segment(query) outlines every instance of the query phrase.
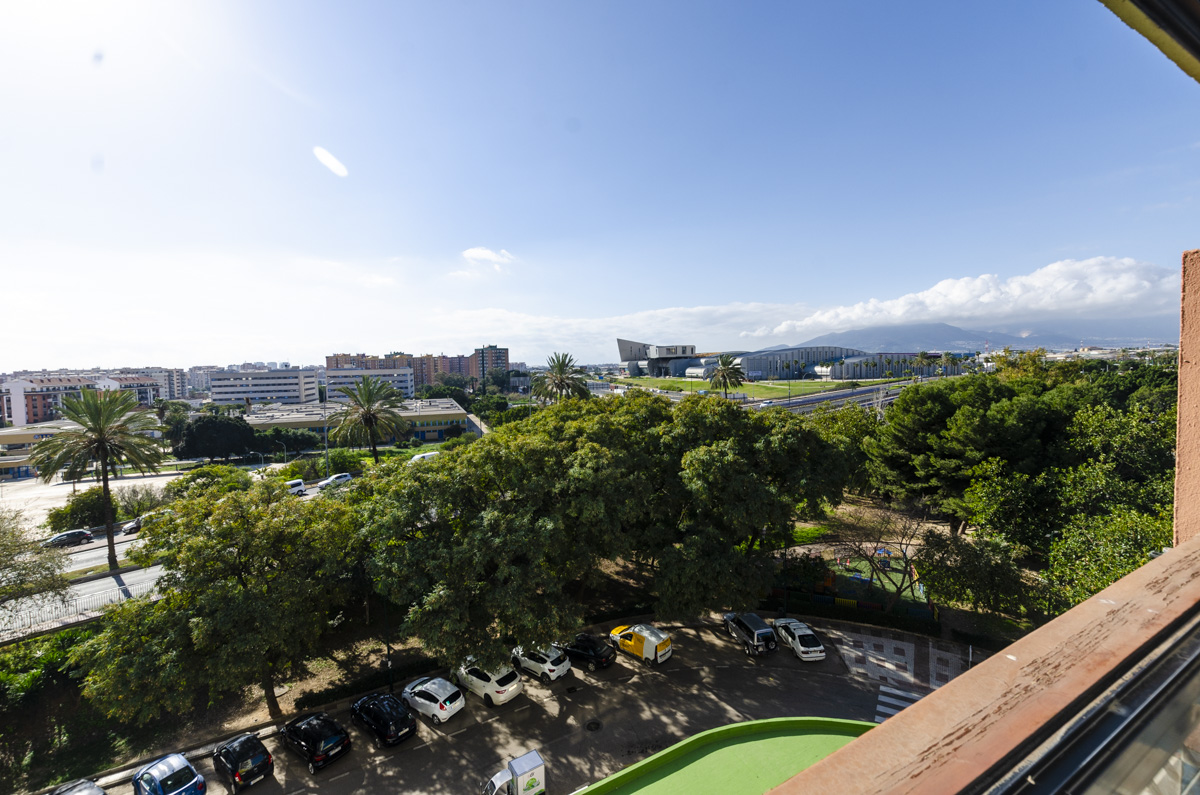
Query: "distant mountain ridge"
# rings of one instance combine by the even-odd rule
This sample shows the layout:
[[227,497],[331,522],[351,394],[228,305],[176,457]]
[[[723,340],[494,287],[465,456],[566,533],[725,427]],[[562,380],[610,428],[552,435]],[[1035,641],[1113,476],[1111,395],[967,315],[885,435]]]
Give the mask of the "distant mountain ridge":
[[[1172,320],[1156,318],[1131,323],[1124,328],[1103,333],[1082,333],[1078,331],[1033,330],[1018,335],[996,330],[969,330],[943,323],[876,326],[821,335],[799,344],[803,346],[835,346],[860,349],[869,352],[907,352],[930,351],[971,352],[1001,349],[1008,346],[1018,349],[1072,350],[1085,344],[1106,347],[1139,347],[1149,343],[1178,342],[1177,321],[1172,332]],[[1064,325],[1077,326],[1077,322]],[[1098,320],[1094,325],[1103,325]]]

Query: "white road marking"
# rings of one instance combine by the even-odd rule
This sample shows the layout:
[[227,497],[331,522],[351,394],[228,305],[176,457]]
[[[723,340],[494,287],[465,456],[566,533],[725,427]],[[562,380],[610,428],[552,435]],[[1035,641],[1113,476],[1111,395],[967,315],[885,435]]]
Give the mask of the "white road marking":
[[923,695],[902,690],[890,687],[882,684],[879,689],[883,692],[889,693],[895,695],[905,696],[912,699],[917,700],[923,698]]
[[335,776],[331,777],[328,781],[335,781],[350,775],[350,772],[345,772]]

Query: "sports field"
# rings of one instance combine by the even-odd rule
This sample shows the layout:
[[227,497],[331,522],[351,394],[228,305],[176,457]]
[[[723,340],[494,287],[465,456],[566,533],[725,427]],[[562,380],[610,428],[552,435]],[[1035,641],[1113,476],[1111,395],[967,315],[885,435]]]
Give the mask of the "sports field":
[[658,753],[583,790],[585,795],[624,795],[635,792],[641,795],[673,795],[677,793],[719,793],[723,795],[760,795],[819,761],[874,726],[866,722],[817,718],[780,718],[735,724],[703,732]]

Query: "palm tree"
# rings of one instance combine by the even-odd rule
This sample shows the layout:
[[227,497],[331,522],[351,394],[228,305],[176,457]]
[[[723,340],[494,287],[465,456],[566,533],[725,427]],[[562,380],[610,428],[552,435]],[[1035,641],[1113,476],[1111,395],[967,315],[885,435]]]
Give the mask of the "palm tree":
[[535,396],[548,400],[558,401],[565,398],[574,397],[586,398],[590,395],[586,383],[586,372],[576,364],[574,358],[570,354],[554,352],[547,360],[547,371],[536,376],[532,383],[532,392]]
[[104,504],[109,568],[114,571],[118,566],[114,537],[114,519],[109,483],[110,472],[116,478],[121,463],[126,463],[140,472],[155,472],[164,455],[156,441],[149,434],[159,428],[152,412],[135,410],[138,404],[136,393],[122,390],[105,391],[88,389],[82,391],[79,398],[68,396],[63,398],[61,411],[64,417],[80,426],[61,431],[36,446],[30,460],[39,470],[39,478],[48,484],[58,471],[65,468],[77,474],[86,469],[91,461],[96,461],[100,470]]
[[385,438],[402,436],[408,429],[408,423],[400,414],[403,402],[402,395],[391,385],[381,379],[370,376],[362,376],[353,385],[338,387],[335,391],[348,399],[348,405],[331,416],[329,421],[337,423],[332,433],[334,439],[340,443],[360,445],[365,441],[369,447],[375,463],[380,462],[376,441]]
[[957,360],[952,354],[948,352],[943,352],[939,360],[944,372],[949,373],[953,367],[957,364]]
[[927,375],[927,367],[935,360],[925,351],[920,351],[915,358],[912,363],[916,367],[926,371],[923,374]]
[[718,358],[717,365],[710,377],[710,384],[714,389],[721,388],[725,398],[728,398],[728,390],[742,385],[745,381],[745,375],[740,364],[735,362],[733,354],[721,354]]

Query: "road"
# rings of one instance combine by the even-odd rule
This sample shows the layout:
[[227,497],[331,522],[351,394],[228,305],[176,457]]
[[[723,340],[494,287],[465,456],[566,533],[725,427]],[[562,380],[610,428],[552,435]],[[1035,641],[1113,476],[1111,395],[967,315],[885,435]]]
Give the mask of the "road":
[[[69,572],[107,563],[108,547],[103,528],[94,532],[95,540],[90,544],[82,545],[65,550],[68,558],[65,570]],[[122,536],[119,524],[116,529],[115,543],[117,555],[119,560],[125,556],[127,550],[138,541],[136,535]]]
[[[349,724],[346,708],[331,714],[350,730],[353,746],[346,756],[313,776],[274,736],[264,739],[276,760],[275,776],[253,788],[264,795],[310,793],[334,795],[388,792],[443,793],[473,791],[511,758],[536,748],[546,760],[551,793],[570,793],[698,732],[739,721],[798,715],[874,720],[880,683],[851,673],[840,654],[832,649],[824,661],[804,664],[784,651],[761,659],[748,659],[721,628],[716,625],[674,631],[674,657],[659,668],[649,669],[623,656],[609,669],[590,674],[577,669],[547,687],[527,678],[524,692],[510,703],[490,709],[469,693],[466,709],[438,728],[419,717],[418,734],[392,749],[375,750],[362,730]],[[214,775],[210,757],[192,757],[215,794],[228,791]],[[111,791],[124,789],[132,771],[99,782]]]

